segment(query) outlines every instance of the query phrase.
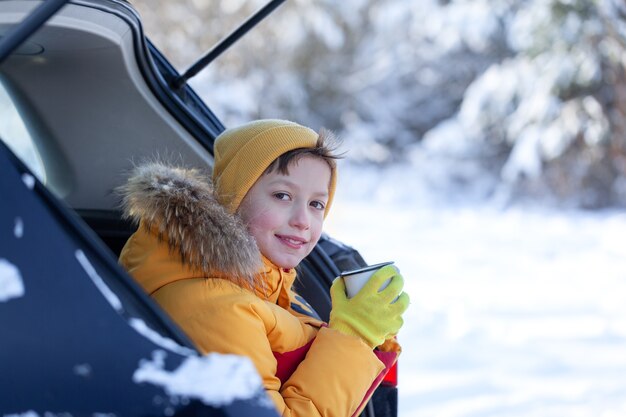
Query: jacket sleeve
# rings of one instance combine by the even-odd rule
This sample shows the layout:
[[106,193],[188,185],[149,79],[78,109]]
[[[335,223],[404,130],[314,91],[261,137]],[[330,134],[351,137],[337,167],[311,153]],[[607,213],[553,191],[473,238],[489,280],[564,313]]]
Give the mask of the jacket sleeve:
[[261,376],[265,389],[276,405],[279,413],[285,417],[348,417],[353,415],[362,404],[363,399],[377,377],[385,367],[368,346],[356,337],[348,336],[329,328],[323,328],[319,331],[306,356],[288,380],[281,387],[281,382],[276,375],[277,362],[267,337],[272,325],[271,319],[260,305],[235,305],[231,304],[220,308],[214,305],[209,310],[178,322],[196,343],[203,353],[213,352],[230,353],[248,356],[254,363]]
[[282,416],[352,416],[363,403],[367,393],[371,394],[370,387],[385,368],[385,366],[368,346],[356,337],[345,335],[333,329],[321,328],[305,359],[283,386],[280,393],[284,400],[287,409],[282,412]]

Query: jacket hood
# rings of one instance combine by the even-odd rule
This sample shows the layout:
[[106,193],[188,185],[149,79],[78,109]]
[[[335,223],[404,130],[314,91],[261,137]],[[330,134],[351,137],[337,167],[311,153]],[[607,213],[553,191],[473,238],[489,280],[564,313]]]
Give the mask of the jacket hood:
[[125,218],[130,218],[142,228],[144,233],[151,233],[157,240],[166,242],[170,252],[177,253],[184,265],[207,276],[216,275],[227,276],[241,286],[250,287],[254,285],[254,277],[263,267],[261,255],[254,238],[250,235],[238,215],[229,213],[217,200],[208,176],[195,169],[189,169],[170,166],[159,162],[154,162],[135,167],[126,184],[116,190],[122,195],[122,206]]

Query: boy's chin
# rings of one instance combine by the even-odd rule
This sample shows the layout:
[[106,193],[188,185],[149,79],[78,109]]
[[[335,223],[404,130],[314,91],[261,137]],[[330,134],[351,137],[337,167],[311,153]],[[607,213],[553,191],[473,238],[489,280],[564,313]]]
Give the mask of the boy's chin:
[[278,267],[284,269],[292,269],[296,267],[302,261],[303,257],[285,256],[281,256],[274,259],[272,258],[268,258]]

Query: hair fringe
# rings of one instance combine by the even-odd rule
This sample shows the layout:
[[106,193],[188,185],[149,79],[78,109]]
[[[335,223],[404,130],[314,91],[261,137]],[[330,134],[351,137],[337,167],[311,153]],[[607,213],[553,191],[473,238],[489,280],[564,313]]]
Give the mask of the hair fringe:
[[306,156],[311,156],[325,161],[332,169],[336,169],[336,160],[343,158],[345,153],[339,151],[343,141],[332,131],[325,128],[321,128],[318,134],[318,138],[315,147],[309,148],[299,148],[288,151],[276,158],[266,169],[264,173],[270,173],[275,170],[284,175],[289,175],[289,165],[297,162],[302,158]]

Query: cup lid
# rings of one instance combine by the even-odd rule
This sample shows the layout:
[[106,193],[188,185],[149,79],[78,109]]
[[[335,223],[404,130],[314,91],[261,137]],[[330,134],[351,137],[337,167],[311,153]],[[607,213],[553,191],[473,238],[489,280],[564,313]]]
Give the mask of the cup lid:
[[389,262],[385,262],[372,265],[352,270],[344,271],[340,273],[340,276],[344,277],[370,271],[379,269],[385,266],[390,265],[394,263],[394,261],[387,261]]

